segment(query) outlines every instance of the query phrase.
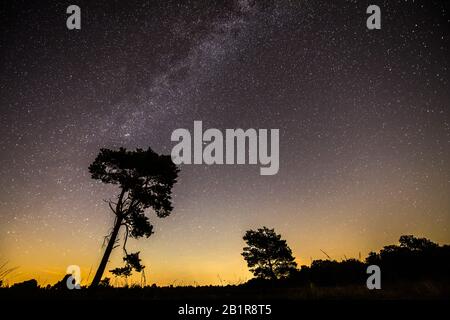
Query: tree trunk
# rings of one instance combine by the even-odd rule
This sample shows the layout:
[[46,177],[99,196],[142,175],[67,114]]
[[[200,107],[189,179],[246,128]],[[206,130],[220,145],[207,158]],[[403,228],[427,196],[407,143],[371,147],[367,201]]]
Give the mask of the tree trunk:
[[274,280],[278,279],[273,269],[272,263],[270,259],[268,259],[268,263],[271,275],[271,279]]
[[115,243],[118,233],[120,229],[123,218],[119,216],[117,216],[113,231],[111,234],[109,241],[99,266],[97,270],[93,280],[89,288],[93,288],[97,287],[102,277],[107,264],[111,253]]

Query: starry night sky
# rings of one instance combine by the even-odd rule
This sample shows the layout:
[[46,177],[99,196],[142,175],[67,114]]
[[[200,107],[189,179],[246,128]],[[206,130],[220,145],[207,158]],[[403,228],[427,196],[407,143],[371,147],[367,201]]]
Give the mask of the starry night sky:
[[[162,220],[149,213],[156,232],[148,240],[130,241],[130,248],[140,250],[149,282],[163,285],[239,283],[251,277],[241,255],[245,230],[266,225],[281,233],[291,247],[299,265],[324,257],[320,248],[336,260],[358,256],[396,242],[401,234],[424,236],[440,243],[450,243],[450,177],[449,2],[440,1],[182,1],[50,1],[6,1],[1,4],[0,73],[0,259],[17,268],[9,282],[35,277],[42,285],[60,280],[69,264],[80,264],[83,279],[92,278],[102,254],[101,244],[114,219],[103,199],[113,198],[118,190],[92,180],[87,169],[101,147],[151,148],[168,155],[175,144],[169,140],[172,131],[178,128],[193,130],[193,120],[203,120],[203,128],[280,128],[280,171],[274,176],[259,176],[259,165],[183,165],[174,191],[174,214]],[[66,7],[72,3],[81,6],[81,31],[69,31],[66,27]],[[383,28],[371,32],[366,26],[368,4],[381,6]],[[121,249],[116,249],[107,270],[121,264]]]

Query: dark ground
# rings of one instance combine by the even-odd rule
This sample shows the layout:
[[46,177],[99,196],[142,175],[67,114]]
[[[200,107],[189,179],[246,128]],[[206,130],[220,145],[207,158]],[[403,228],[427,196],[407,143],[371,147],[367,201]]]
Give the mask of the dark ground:
[[[403,316],[419,316],[428,319],[433,313],[447,313],[450,297],[450,284],[445,282],[421,281],[421,282],[387,284],[379,290],[369,290],[364,286],[354,286],[320,287],[316,286],[296,287],[267,287],[243,285],[237,286],[169,287],[99,288],[95,290],[84,289],[76,290],[34,288],[36,289],[0,288],[0,301],[6,306],[13,308],[17,313],[46,318],[59,318],[63,315],[81,316],[88,315],[105,318],[131,318],[139,314],[141,319],[206,319],[206,315],[179,315],[179,310],[187,305],[195,307],[202,306],[212,307],[213,313],[208,319],[293,319],[310,318],[309,314],[319,318],[336,316],[364,318],[371,317],[381,318],[397,312]],[[239,306],[252,305],[270,305],[271,314],[223,314],[229,305]]]

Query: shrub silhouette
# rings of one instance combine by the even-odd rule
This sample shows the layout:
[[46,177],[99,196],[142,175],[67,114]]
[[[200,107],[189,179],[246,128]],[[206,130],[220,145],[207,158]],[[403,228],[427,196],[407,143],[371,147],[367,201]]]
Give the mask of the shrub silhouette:
[[11,286],[11,289],[26,290],[36,290],[39,288],[38,285],[37,280],[33,279],[32,279],[17,283]]
[[366,260],[367,264],[376,264],[381,268],[384,279],[390,281],[404,280],[445,279],[450,279],[450,246],[447,245],[441,246],[425,238],[417,238],[411,235],[400,236],[399,245],[390,245],[386,246],[378,253],[370,252]]
[[365,279],[367,278],[366,271],[366,264],[355,259],[348,259],[340,262],[333,260],[314,260],[310,267],[302,266],[300,270],[290,278],[298,285],[304,285],[310,283],[322,286],[333,286],[365,283]]
[[105,288],[110,288],[113,286],[110,283],[110,278],[108,277],[106,277],[102,279],[99,284],[98,287]]
[[54,284],[51,288],[53,290],[69,290],[67,286],[67,281],[71,275],[70,274],[66,274],[61,280]]
[[425,238],[417,238],[411,235],[402,235],[399,240],[399,245],[390,245],[386,246],[377,253],[371,251],[366,259],[365,263],[354,259],[350,259],[339,262],[334,260],[314,260],[310,266],[302,266],[300,270],[292,274],[289,280],[291,285],[299,286],[311,284],[322,286],[334,286],[360,284],[364,285],[367,278],[366,270],[369,265],[378,265],[381,269],[383,282],[432,280],[449,281],[450,259],[450,246],[447,245],[441,246]]

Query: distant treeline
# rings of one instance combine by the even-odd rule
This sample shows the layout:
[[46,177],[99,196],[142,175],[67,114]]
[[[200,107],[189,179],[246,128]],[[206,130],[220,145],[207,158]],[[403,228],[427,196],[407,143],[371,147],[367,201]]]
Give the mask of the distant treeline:
[[[253,278],[241,286],[272,286],[291,287],[314,286],[330,286],[365,285],[368,275],[366,271],[369,265],[376,265],[380,267],[382,283],[429,281],[450,281],[450,245],[441,246],[425,238],[417,238],[411,235],[400,236],[399,245],[387,245],[379,253],[371,252],[365,260],[347,259],[342,261],[330,260],[314,260],[310,266],[303,265],[298,269],[293,269],[288,276],[278,279]],[[16,289],[35,289],[39,288],[37,281],[33,279],[15,284],[9,288]],[[66,284],[67,276],[53,286],[48,285],[45,289],[56,290],[67,290]],[[100,283],[100,287],[105,288],[110,287],[110,278],[105,278]]]
[[267,280],[255,278],[248,281],[246,285],[266,285],[270,283],[285,286],[308,286],[312,285],[323,286],[364,285],[369,275],[365,272],[370,264],[380,266],[382,283],[425,281],[429,280],[436,281],[450,281],[450,245],[440,246],[425,238],[417,238],[411,235],[405,235],[400,237],[398,245],[387,245],[378,253],[370,252],[364,262],[354,259],[347,259],[342,261],[330,260],[314,260],[310,266],[303,265],[300,269],[294,270],[287,278],[275,280]]

